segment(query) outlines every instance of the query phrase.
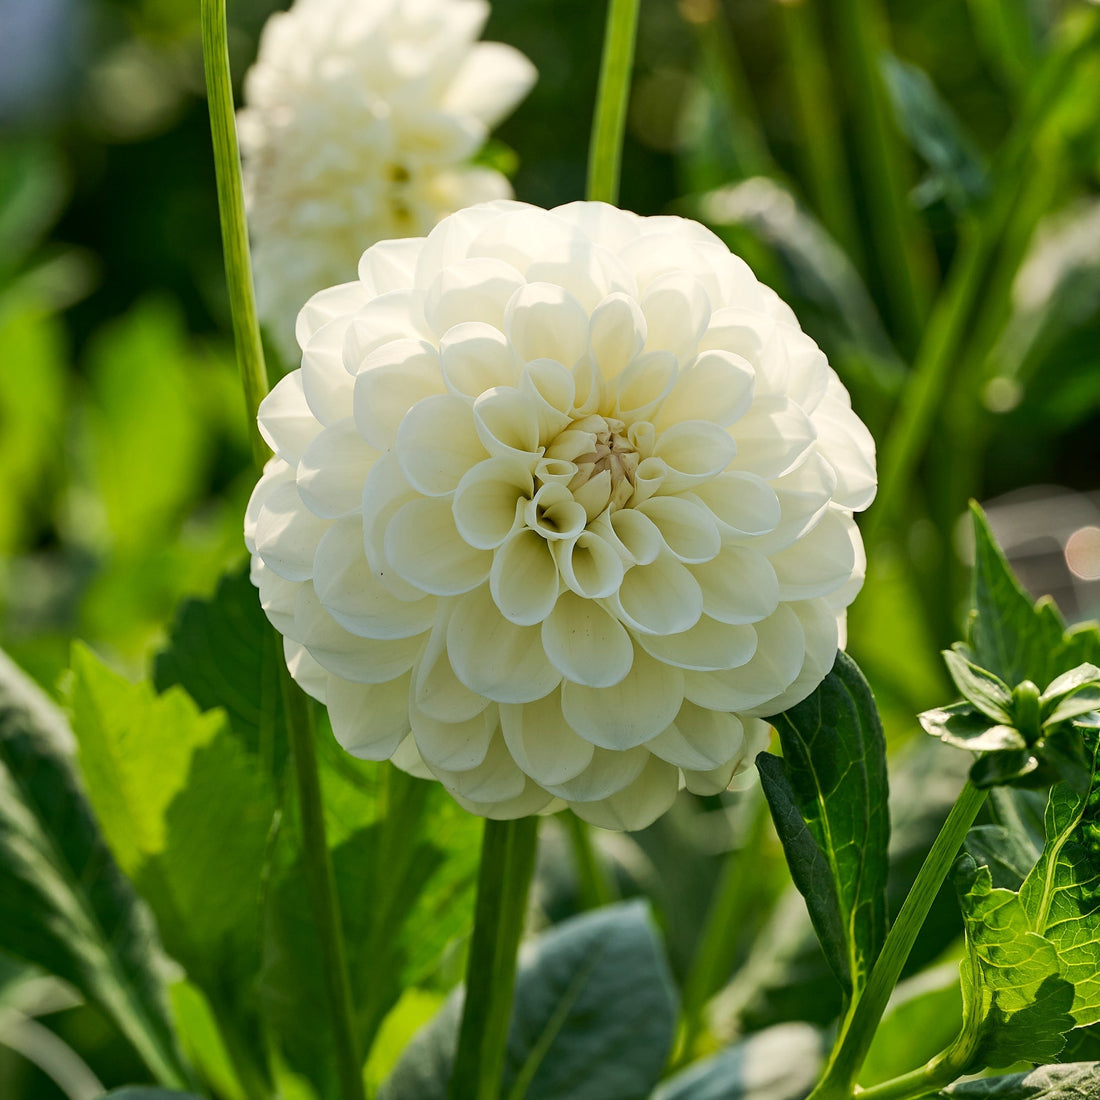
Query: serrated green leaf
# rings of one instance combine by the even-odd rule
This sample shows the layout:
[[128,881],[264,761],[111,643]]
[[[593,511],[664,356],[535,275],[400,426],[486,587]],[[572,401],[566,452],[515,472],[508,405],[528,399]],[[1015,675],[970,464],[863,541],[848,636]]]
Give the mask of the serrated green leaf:
[[993,887],[989,868],[977,865],[972,855],[961,855],[955,872],[967,934],[967,955],[963,965],[964,1041],[975,1066],[1005,1067],[1021,1060],[1052,1061],[1057,1057],[1074,1022],[1070,1012],[1074,996],[1073,986],[1061,973],[1062,968],[1055,946],[1032,927],[1018,893]]
[[[886,908],[887,849],[889,834],[888,790],[883,732],[871,692],[854,662],[841,651],[829,675],[809,698],[770,720],[779,732],[783,748],[783,770],[802,819],[825,859],[829,877],[819,882],[818,860],[807,861],[806,842],[786,805],[775,821],[796,848],[805,872],[800,886],[819,931],[826,930],[823,947],[846,990],[858,995],[885,939],[887,919]],[[832,889],[842,937],[840,954],[835,940]]]
[[979,1079],[955,1084],[936,1095],[942,1100],[1093,1100],[1100,1092],[1100,1062],[1086,1062],[1044,1066],[1021,1073]]
[[71,765],[72,735],[57,709],[4,655],[0,653],[0,948],[27,960],[68,981],[107,1013],[161,1080],[183,1083],[158,970],[163,957],[152,917],[112,859]]
[[961,694],[976,708],[995,722],[1011,723],[1010,707],[1012,702],[1012,691],[1000,678],[969,661],[955,649],[943,651],[942,655],[953,681]]
[[[646,906],[638,901],[614,905],[565,921],[540,937],[519,969],[501,1093],[502,1100],[645,1100],[658,1081],[672,1042],[677,1014],[675,995],[660,940]],[[461,1003],[456,995],[410,1045],[380,1095],[380,1100],[446,1100]]]
[[923,712],[917,717],[925,731],[956,747],[976,752],[992,752],[1008,749],[1026,749],[1026,742],[1020,733],[1013,727],[997,723],[968,703],[959,703]]
[[1031,926],[1042,932],[1053,944],[1059,954],[1066,978],[1074,984],[1072,1012],[1076,1025],[1085,1026],[1100,1022],[1100,777],[1096,773],[1099,738],[1091,734],[1088,743],[1093,779],[1088,791],[1079,794],[1062,783],[1052,788],[1046,814],[1046,846],[1019,895]]

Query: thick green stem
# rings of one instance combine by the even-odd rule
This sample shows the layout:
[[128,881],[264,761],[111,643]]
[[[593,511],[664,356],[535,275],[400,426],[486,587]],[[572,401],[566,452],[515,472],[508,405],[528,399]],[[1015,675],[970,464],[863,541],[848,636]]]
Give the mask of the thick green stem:
[[[267,377],[255,306],[227,44],[225,0],[202,0],[201,11],[203,47],[226,273],[237,355],[249,419],[253,451],[258,470],[262,468],[269,454],[256,425],[256,411],[267,390]],[[308,705],[298,686],[291,680],[277,646],[275,656],[279,668],[302,825],[303,857],[313,919],[321,954],[342,1100],[365,1100],[362,1067],[355,1036],[354,1017],[338,901],[325,831],[314,734]]]
[[486,820],[481,853],[474,930],[469,954],[464,1005],[456,1055],[450,1085],[449,1100],[498,1100],[512,1004],[517,954],[536,857],[538,818],[529,817],[511,821]]
[[892,927],[864,990],[840,1035],[822,1080],[808,1100],[850,1100],[854,1093],[856,1081],[879,1023],[918,934],[971,826],[988,793],[967,782],[932,847]]
[[956,1080],[965,1070],[953,1059],[940,1054],[924,1066],[905,1074],[860,1091],[858,1095],[859,1100],[918,1100],[940,1090]]
[[640,0],[609,0],[608,13],[589,154],[587,196],[589,200],[616,204],[618,199],[623,138],[626,120]]
[[616,900],[617,893],[598,857],[592,839],[591,828],[573,813],[568,812],[561,818],[569,835],[577,872],[580,907],[585,910],[594,909]]

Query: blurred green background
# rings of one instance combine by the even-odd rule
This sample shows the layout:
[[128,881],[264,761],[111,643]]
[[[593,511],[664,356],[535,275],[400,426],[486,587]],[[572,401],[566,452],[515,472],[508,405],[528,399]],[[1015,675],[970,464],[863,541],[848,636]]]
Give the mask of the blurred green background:
[[[871,678],[898,743],[912,735],[912,714],[949,696],[936,651],[958,635],[966,549],[955,533],[968,496],[992,502],[991,519],[1027,584],[1056,595],[1070,619],[1097,614],[1100,570],[1100,10],[1082,0],[794,0],[644,0],[620,203],[643,214],[676,211],[710,222],[791,304],[841,374],[881,446],[889,443],[912,392],[913,364],[940,364],[928,422],[874,529],[868,586],[851,616],[850,647]],[[244,560],[239,526],[252,481],[224,287],[195,0],[0,0],[0,536],[0,645],[51,691],[68,664],[72,638],[83,638],[127,671],[141,673],[181,598],[210,593],[223,570]],[[603,6],[584,0],[496,0],[485,36],[523,49],[540,71],[538,86],[496,135],[517,154],[517,197],[546,206],[581,198],[603,22]],[[125,1080],[131,1054],[93,1011],[58,1016],[59,1028],[106,1080]],[[231,55],[238,84],[274,2],[231,0]],[[51,1099],[59,1093],[25,1061],[0,1047],[0,1095]],[[654,833],[648,855],[659,863],[666,839]]]

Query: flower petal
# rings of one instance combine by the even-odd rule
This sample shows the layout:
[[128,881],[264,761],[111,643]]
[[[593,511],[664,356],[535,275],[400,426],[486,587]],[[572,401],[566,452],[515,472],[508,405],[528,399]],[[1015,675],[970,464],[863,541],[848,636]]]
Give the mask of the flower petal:
[[364,286],[361,281],[352,281],[323,289],[310,297],[298,313],[295,328],[295,336],[300,347],[304,348],[315,333],[326,324],[337,317],[345,316],[362,308],[375,289]]
[[487,390],[500,386],[515,386],[521,361],[504,334],[498,328],[481,322],[471,321],[453,326],[440,338],[440,357],[445,382],[451,392],[473,399]]
[[410,726],[408,709],[409,677],[407,673],[392,680],[377,684],[359,684],[335,675],[329,676],[326,692],[326,703],[334,735],[338,743],[353,756],[368,760],[383,760],[390,757],[409,732]]
[[518,390],[510,387],[498,387],[481,394],[473,404],[473,416],[477,434],[485,450],[494,457],[511,457],[529,461],[533,466],[540,456],[540,425],[537,405]]
[[414,738],[421,757],[430,768],[458,772],[470,771],[484,763],[490,743],[498,728],[499,718],[496,707],[490,705],[471,718],[457,721],[441,720],[426,714],[406,698]]
[[474,45],[447,86],[442,106],[449,113],[474,116],[488,128],[494,127],[508,115],[534,84],[538,75],[534,65],[522,53],[511,46],[495,42],[484,42]]
[[704,613],[719,621],[732,624],[756,623],[774,612],[779,600],[779,587],[774,568],[764,555],[751,548],[725,544],[717,556],[709,562],[689,567],[702,592]]
[[481,584],[488,576],[492,561],[491,553],[470,546],[462,538],[456,527],[450,500],[439,497],[421,497],[412,500],[400,507],[386,527],[384,536],[385,558],[403,579],[421,592],[439,595],[454,595],[467,592]]
[[380,452],[393,447],[403,417],[420,401],[443,392],[444,388],[439,356],[435,349],[423,341],[401,339],[384,344],[367,357],[354,381],[353,408],[356,425],[364,440]]
[[454,494],[453,509],[456,526],[463,539],[472,546],[484,549],[494,549],[502,544],[518,521],[518,509],[533,493],[534,484],[531,472],[522,461],[510,458],[489,458],[473,466],[463,476]]
[[292,480],[275,486],[266,496],[256,518],[255,539],[256,552],[262,557],[266,565],[285,579],[292,581],[306,581],[312,576],[314,554],[321,537],[330,525],[330,521],[317,517],[304,506],[296,484]]
[[604,378],[613,379],[641,352],[646,340],[647,328],[644,315],[634,298],[622,293],[615,293],[608,296],[593,310],[589,323],[588,348],[591,359],[598,367]]
[[813,420],[819,432],[819,448],[837,473],[837,486],[833,499],[843,507],[858,511],[868,507],[874,498],[877,486],[875,463],[875,442],[869,431],[843,398],[847,396],[836,377],[823,399],[814,411]]
[[319,702],[324,703],[326,699],[327,683],[331,674],[311,656],[304,646],[288,637],[284,637],[283,642],[284,657],[289,673],[302,690]]
[[687,630],[697,622],[703,611],[703,597],[699,585],[689,570],[666,551],[661,553],[651,564],[634,566],[627,571],[617,591],[610,600],[620,618],[636,631],[654,634],[673,634]]
[[666,635],[638,634],[636,640],[651,656],[677,667],[699,671],[713,671],[738,667],[750,661],[755,651],[758,640],[752,626],[721,623],[705,615],[685,632]]
[[598,688],[568,681],[562,685],[562,707],[566,720],[577,733],[599,747],[623,751],[644,744],[672,723],[683,701],[683,672],[649,657],[643,650],[636,648],[632,665],[627,675],[615,686]]
[[597,599],[610,596],[618,589],[623,578],[624,568],[622,559],[611,542],[592,530],[584,530],[577,537],[552,542],[551,547],[561,578],[569,589],[586,599]]
[[681,768],[699,771],[708,771],[732,762],[743,746],[744,736],[742,723],[736,715],[700,707],[685,700],[674,724],[647,745],[649,750],[668,762]]
[[527,361],[546,358],[556,360],[571,369],[585,352],[588,338],[588,315],[576,298],[554,283],[532,282],[517,291],[508,305],[505,318],[505,331],[518,354]]
[[541,699],[527,704],[500,704],[501,728],[505,742],[513,758],[522,771],[543,786],[562,783],[575,777],[591,764],[595,750],[591,743],[579,737],[567,724],[561,710],[560,692],[555,690]]
[[513,532],[495,552],[489,577],[492,596],[501,613],[511,622],[525,626],[541,623],[554,607],[558,597],[560,582],[556,563],[547,541],[530,528],[520,528]]
[[757,475],[735,471],[727,471],[695,487],[692,493],[710,510],[722,534],[734,537],[757,536],[770,532],[776,528],[781,518],[780,503],[774,487]]
[[779,582],[779,593],[781,601],[811,599],[829,594],[849,581],[856,565],[856,551],[853,535],[858,538],[855,523],[850,514],[829,507],[814,527],[790,546],[769,556]]
[[658,495],[639,505],[636,511],[653,521],[665,544],[675,557],[683,562],[698,563],[708,561],[716,556],[721,547],[721,539],[712,514],[705,506],[686,497]]
[[446,635],[450,617],[450,610],[441,608],[426,646],[415,668],[412,701],[423,715],[443,721],[464,721],[482,713],[490,703],[489,699],[471,691],[455,675],[446,647]]
[[801,408],[785,396],[758,395],[747,413],[732,426],[730,431],[736,443],[736,457],[731,460],[731,468],[746,470],[766,479],[778,477],[790,471],[805,457],[817,438],[817,430],[811,420]]
[[606,798],[630,785],[643,771],[650,757],[647,749],[639,747],[621,751],[611,751],[595,748],[589,764],[576,776],[557,783],[547,783],[543,785],[556,796],[574,802],[592,802]]
[[676,383],[678,367],[676,358],[668,351],[651,351],[637,357],[615,379],[616,396],[613,415],[617,418],[629,421],[648,418],[672,390]]
[[671,271],[653,279],[646,287],[640,303],[647,325],[646,351],[667,351],[680,360],[687,359],[695,353],[700,338],[710,319],[711,307],[708,295],[699,281],[684,271]]
[[653,456],[664,461],[670,469],[662,485],[663,492],[670,493],[691,487],[716,475],[730,465],[738,451],[738,445],[727,431],[710,421],[692,420],[677,423],[658,435]]
[[307,447],[298,465],[297,482],[301,500],[314,514],[323,518],[334,519],[361,511],[364,482],[379,453],[365,442],[357,430],[354,419],[350,416],[324,429]]
[[396,598],[413,601],[421,599],[424,593],[401,578],[386,557],[384,539],[388,525],[399,509],[418,497],[405,478],[395,452],[386,453],[375,463],[367,477],[363,492],[363,512],[364,544],[368,560],[382,583]]
[[499,328],[503,325],[505,309],[513,295],[525,282],[523,276],[511,265],[499,259],[480,257],[461,260],[442,269],[427,290],[424,309],[427,322],[437,336],[441,336],[454,326],[464,322],[480,321]]
[[358,276],[364,291],[364,304],[367,297],[376,297],[390,290],[412,287],[416,265],[425,244],[424,238],[406,238],[379,241],[364,252],[358,266]]
[[[525,793],[528,785],[527,778],[514,762],[502,738],[499,734],[491,740],[484,759],[477,767],[461,771],[455,771],[441,768],[426,761],[433,772],[451,792],[473,803],[502,803],[518,798]],[[496,714],[495,706],[489,713]]]
[[273,451],[290,464],[296,464],[300,456],[322,427],[310,409],[303,392],[301,370],[295,370],[281,379],[264,398],[259,407],[257,417],[260,434]]
[[398,429],[395,447],[402,470],[412,487],[429,496],[441,496],[454,492],[465,472],[488,456],[478,436],[469,404],[463,399],[452,394],[439,394],[420,401],[407,411]]
[[647,827],[671,807],[679,788],[679,775],[676,768],[651,755],[639,777],[628,787],[599,801],[570,803],[570,809],[585,821],[605,829],[633,831]]
[[752,404],[755,382],[755,372],[748,360],[729,352],[712,350],[701,353],[680,372],[674,387],[663,402],[656,421],[658,428],[665,429],[681,420],[706,420],[727,428],[743,416]]
[[541,626],[541,638],[547,657],[567,680],[597,688],[610,687],[619,682],[627,675],[633,662],[634,651],[629,635],[623,626],[598,603],[567,591],[563,592]]

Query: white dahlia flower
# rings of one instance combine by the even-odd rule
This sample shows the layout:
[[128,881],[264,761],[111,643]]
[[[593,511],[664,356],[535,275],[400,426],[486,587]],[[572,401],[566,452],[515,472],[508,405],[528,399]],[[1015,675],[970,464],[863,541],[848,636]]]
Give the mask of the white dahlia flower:
[[464,807],[490,817],[513,817],[570,805],[582,818],[606,828],[642,828],[669,807],[679,787],[715,794],[738,780],[768,737],[761,719],[809,695],[834,663],[846,607],[861,585],[865,559],[852,512],[866,507],[875,493],[873,442],[832,368],[785,304],[708,230],[686,219],[638,216],[592,202],[551,210],[498,200],[451,215],[425,238],[380,242],[362,255],[358,280],[316,294],[297,319],[303,367],[283,379],[260,406],[260,428],[275,452],[249,503],[246,535],[262,606],[284,638],[288,665],[301,686],[327,704],[336,738],[350,753],[439,779]]
[[468,205],[511,196],[510,184],[499,172],[467,163],[483,144],[491,128],[509,114],[534,83],[536,70],[522,53],[504,44],[475,42],[490,11],[486,0],[297,0],[289,11],[273,15],[263,30],[256,62],[245,77],[245,107],[238,115],[246,203],[253,243],[258,313],[279,345],[288,353],[293,350],[293,319],[311,294],[352,276],[364,245],[385,239],[426,234],[443,215]]

